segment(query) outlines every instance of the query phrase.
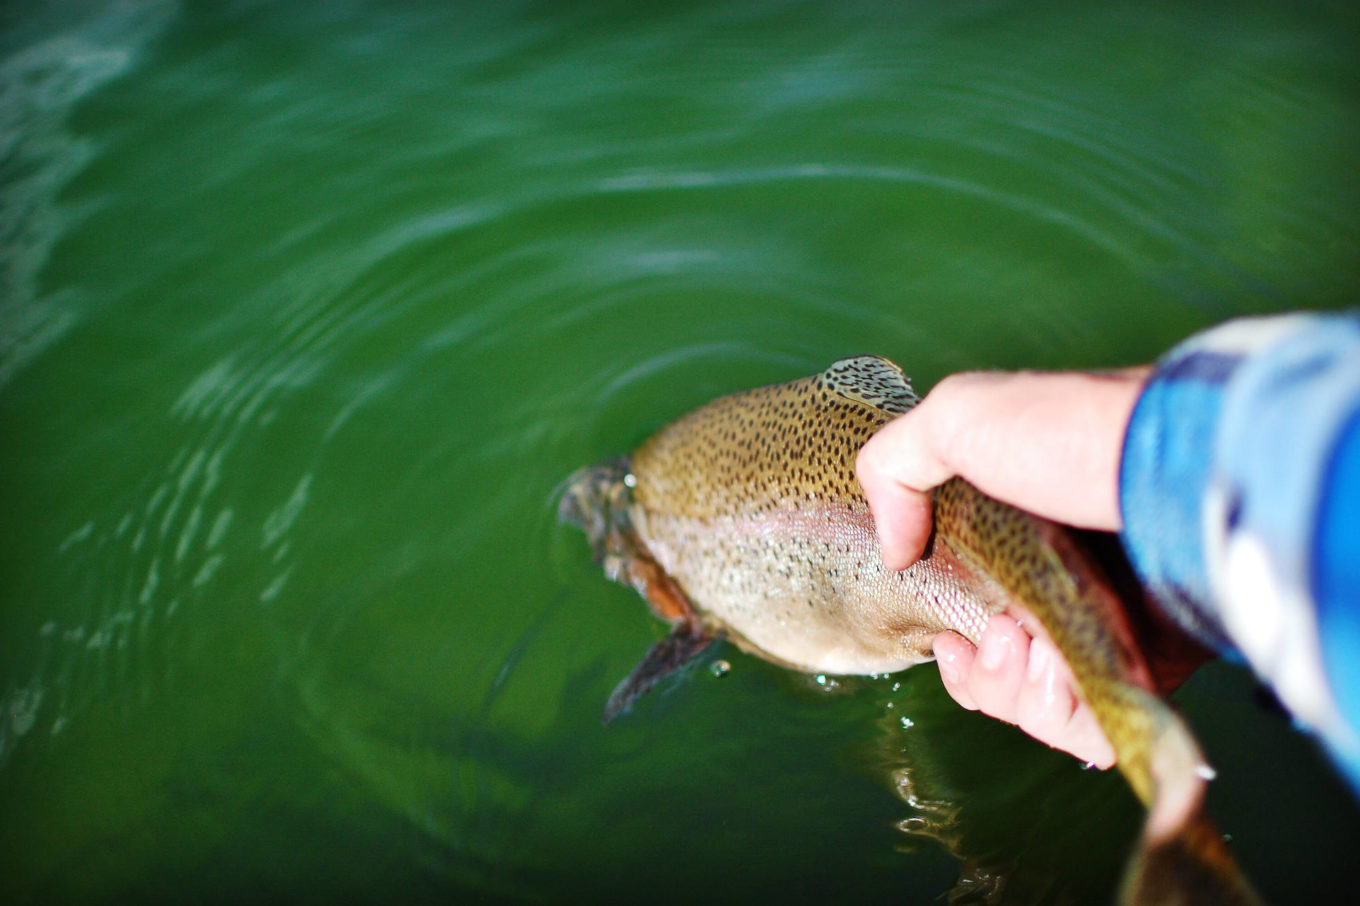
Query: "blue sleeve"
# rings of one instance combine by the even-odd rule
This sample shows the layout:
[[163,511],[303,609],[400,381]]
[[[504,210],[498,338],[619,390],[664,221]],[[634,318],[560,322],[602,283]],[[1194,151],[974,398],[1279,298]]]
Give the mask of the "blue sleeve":
[[1177,346],[1160,362],[1136,406],[1125,437],[1120,483],[1124,544],[1138,572],[1165,609],[1189,631],[1223,651],[1245,659],[1300,721],[1318,733],[1360,790],[1360,486],[1360,315],[1298,315],[1232,321]]

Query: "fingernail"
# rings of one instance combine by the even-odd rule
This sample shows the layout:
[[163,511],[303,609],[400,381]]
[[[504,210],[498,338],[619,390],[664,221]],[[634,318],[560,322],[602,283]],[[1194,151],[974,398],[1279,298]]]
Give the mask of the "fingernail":
[[957,661],[957,655],[952,652],[948,654],[937,658],[938,666],[942,677],[946,684],[951,685],[957,685],[961,682],[961,677]]
[[984,633],[979,650],[979,662],[984,669],[994,671],[1001,666],[1011,648],[1011,641],[1009,636],[1001,634],[995,631],[989,631]]

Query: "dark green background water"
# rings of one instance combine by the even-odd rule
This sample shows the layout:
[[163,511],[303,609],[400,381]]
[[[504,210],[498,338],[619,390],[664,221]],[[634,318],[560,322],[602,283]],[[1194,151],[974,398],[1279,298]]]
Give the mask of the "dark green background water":
[[[663,628],[591,565],[582,538],[554,525],[553,489],[575,467],[628,449],[662,423],[722,392],[811,373],[846,354],[874,351],[899,360],[923,387],[957,368],[1104,366],[1146,361],[1189,332],[1238,313],[1354,304],[1360,264],[1360,23],[1350,4],[617,4],[9,2],[0,11],[0,901],[566,901],[571,900],[937,902],[958,876],[1005,877],[1010,902],[1092,902],[1109,890],[1140,819],[1119,777],[1095,774],[947,701],[932,667],[889,679],[816,683],[723,649],[732,673],[719,681],[703,666],[608,729],[597,719],[607,693]],[[1201,674],[1178,697],[1219,768],[1212,806],[1247,867],[1275,902],[1309,902],[1350,882],[1360,811],[1310,743],[1255,700],[1248,678],[1222,664]]]

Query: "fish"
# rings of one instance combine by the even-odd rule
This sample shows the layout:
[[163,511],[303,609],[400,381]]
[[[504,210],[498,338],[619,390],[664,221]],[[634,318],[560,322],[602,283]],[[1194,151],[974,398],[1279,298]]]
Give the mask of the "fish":
[[1040,621],[1070,666],[1081,698],[1089,704],[1115,750],[1117,766],[1148,813],[1121,885],[1121,903],[1260,903],[1204,809],[1206,782],[1214,775],[1189,729],[1162,695],[1116,582],[1078,533],[994,499],[957,477],[933,491],[934,529],[925,556],[904,571],[883,566],[872,516],[855,474],[855,456],[871,435],[919,401],[903,369],[885,357],[864,355],[837,360],[820,374],[723,396],[665,425],[630,454],[580,469],[568,479],[557,509],[560,521],[582,529],[607,578],[634,587],[671,630],[612,692],[603,711],[608,723],[666,676],[693,660],[718,637],[775,664],[806,673],[883,676],[932,660],[932,639],[950,629],[977,643],[990,615],[1017,608]]

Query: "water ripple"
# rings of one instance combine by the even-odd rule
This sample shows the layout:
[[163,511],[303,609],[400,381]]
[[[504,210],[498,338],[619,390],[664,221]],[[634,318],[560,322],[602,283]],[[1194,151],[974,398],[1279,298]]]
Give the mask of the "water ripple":
[[68,293],[44,294],[37,279],[55,245],[63,238],[78,213],[57,202],[62,190],[87,166],[97,151],[90,142],[67,131],[66,119],[82,99],[132,68],[143,46],[165,27],[171,7],[167,3],[119,4],[77,27],[34,43],[0,61],[0,157],[6,172],[0,182],[0,388],[78,322],[80,301]]

